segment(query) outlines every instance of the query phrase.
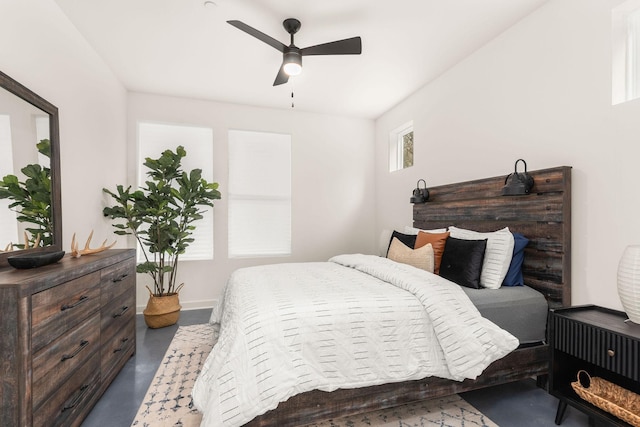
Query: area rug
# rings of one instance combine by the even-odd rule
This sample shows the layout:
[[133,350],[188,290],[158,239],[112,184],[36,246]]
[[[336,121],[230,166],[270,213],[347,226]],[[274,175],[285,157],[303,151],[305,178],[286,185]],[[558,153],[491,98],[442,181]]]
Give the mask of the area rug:
[[[193,406],[190,394],[196,378],[217,337],[218,330],[216,325],[201,324],[179,327],[156,373],[131,426],[144,427],[199,427],[202,416]],[[453,427],[497,427],[497,425],[475,408],[457,395],[420,402],[389,409],[307,425],[302,427],[417,427],[430,426]]]

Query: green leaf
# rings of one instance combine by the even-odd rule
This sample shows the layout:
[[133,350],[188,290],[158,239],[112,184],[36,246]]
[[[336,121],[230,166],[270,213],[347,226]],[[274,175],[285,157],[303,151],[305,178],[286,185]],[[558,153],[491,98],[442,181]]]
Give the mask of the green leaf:
[[139,273],[148,273],[153,278],[155,289],[160,292],[175,288],[175,267],[179,257],[194,240],[192,233],[195,228],[192,223],[201,218],[204,211],[198,207],[213,206],[213,200],[221,198],[217,183],[210,183],[203,179],[201,169],[196,169],[186,172],[182,170],[181,160],[187,155],[185,148],[179,145],[175,151],[165,149],[158,158],[146,158],[144,163],[147,179],[142,187],[133,192],[118,185],[115,192],[103,188],[104,193],[110,196],[114,206],[103,208],[103,214],[113,220],[114,234],[133,234],[141,247],[146,261],[137,267]]

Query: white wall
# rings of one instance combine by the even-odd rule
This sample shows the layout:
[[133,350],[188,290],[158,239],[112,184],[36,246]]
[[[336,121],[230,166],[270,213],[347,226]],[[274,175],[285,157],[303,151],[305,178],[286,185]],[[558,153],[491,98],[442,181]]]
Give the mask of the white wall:
[[[114,235],[110,221],[102,217],[102,208],[108,201],[101,188],[113,188],[118,184],[134,183],[135,127],[137,120],[145,120],[211,126],[214,130],[216,181],[220,182],[223,198],[215,206],[215,260],[211,262],[184,262],[181,279],[186,285],[180,297],[185,308],[207,307],[220,298],[227,276],[237,267],[273,262],[324,260],[337,253],[373,251],[375,246],[372,235],[374,199],[374,121],[304,113],[295,111],[263,109],[183,99],[133,94],[128,97],[125,89],[96,53],[79,34],[53,0],[3,0],[0,4],[0,16],[5,18],[0,26],[0,69],[58,107],[60,115],[61,167],[63,224],[63,249],[70,251],[71,236],[75,231],[82,244],[94,228],[94,247],[106,238],[119,240],[116,247],[134,247],[133,243]],[[228,260],[226,252],[226,202],[223,197],[227,178],[226,137],[228,128],[290,133],[293,138],[293,256],[285,258],[267,258],[247,260]],[[138,287],[138,306],[143,306],[148,298],[141,283]]]
[[[640,242],[640,221],[636,213],[640,208],[638,193],[638,164],[640,155],[640,100],[611,107],[611,9],[622,2],[615,0],[552,0],[475,53],[384,115],[376,123],[376,153],[377,231],[411,224],[411,207],[408,200],[418,178],[424,178],[429,186],[511,173],[516,159],[524,158],[531,170],[564,165],[572,166],[572,244],[573,304],[591,303],[621,309],[616,289],[616,272],[618,261],[626,245]],[[389,174],[387,156],[389,131],[409,120],[414,120],[415,138],[414,168]]]
[[75,231],[84,242],[91,230],[95,229],[94,247],[111,234],[111,227],[102,220],[102,187],[109,187],[126,179],[126,91],[110,70],[80,35],[53,0],[1,0],[0,5],[0,70],[38,94],[58,108],[60,117],[61,167],[63,225],[63,249],[69,252],[72,235]]
[[[278,110],[138,93],[130,93],[128,99],[129,183],[135,183],[136,163],[137,123],[143,121],[203,126],[213,128],[214,158],[214,181],[219,183],[222,199],[215,202],[214,261],[181,261],[178,283],[185,282],[180,298],[183,308],[209,307],[222,297],[225,283],[231,272],[240,267],[270,263],[309,261],[324,261],[336,254],[358,252],[372,253],[375,249],[374,226],[374,121],[300,112],[293,110]],[[227,135],[229,129],[284,133],[292,135],[292,255],[288,257],[241,259],[227,259],[227,208],[226,193],[228,174],[227,151]],[[148,294],[140,284],[138,290],[138,311],[146,302]],[[150,283],[147,277],[138,274],[138,282]]]
[[[126,91],[52,0],[3,0],[0,4],[0,69],[59,107],[62,160],[63,248],[68,250],[73,231],[83,240],[93,228],[96,242],[113,235],[110,223],[100,216],[105,199],[100,189],[134,181],[125,161],[135,139],[135,121],[152,120],[210,126],[214,129],[215,165],[224,195],[226,175],[226,129],[231,128],[291,133],[293,137],[294,227],[293,255],[288,259],[226,260],[226,201],[216,203],[216,259],[212,262],[192,262],[181,271],[190,271],[183,297],[186,307],[210,303],[219,296],[225,279],[233,268],[256,263],[325,259],[338,252],[374,252],[380,230],[403,226],[411,221],[410,193],[419,177],[433,185],[511,173],[515,159],[524,157],[532,170],[562,165],[573,166],[573,303],[596,303],[615,308],[621,308],[615,289],[615,271],[625,245],[640,242],[640,223],[634,213],[640,208],[636,190],[640,127],[640,100],[611,107],[611,8],[620,4],[621,0],[553,0],[380,118],[373,127],[371,121],[135,94],[130,95],[128,116]],[[388,132],[409,119],[415,122],[415,167],[391,174],[387,172]],[[375,169],[370,144],[375,139]],[[375,209],[375,228],[370,212]],[[128,244],[119,240],[118,248]]]

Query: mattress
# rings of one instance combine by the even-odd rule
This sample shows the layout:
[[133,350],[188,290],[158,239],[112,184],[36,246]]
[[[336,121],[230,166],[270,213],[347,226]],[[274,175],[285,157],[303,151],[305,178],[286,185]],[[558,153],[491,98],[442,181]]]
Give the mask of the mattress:
[[546,341],[546,327],[548,311],[548,304],[544,296],[536,290],[526,286],[511,286],[498,289],[475,289],[462,287],[463,291],[467,294],[482,316],[513,335],[519,340],[521,346]]
[[518,347],[517,339],[481,315],[459,286],[437,275],[376,256],[353,254],[337,256],[324,263],[293,263],[250,267],[236,270],[228,280],[221,317],[220,338],[203,366],[192,392],[194,406],[204,413],[201,427],[240,426],[296,394],[314,390],[331,391],[341,388],[363,387],[435,376],[460,381],[480,375],[488,365]]

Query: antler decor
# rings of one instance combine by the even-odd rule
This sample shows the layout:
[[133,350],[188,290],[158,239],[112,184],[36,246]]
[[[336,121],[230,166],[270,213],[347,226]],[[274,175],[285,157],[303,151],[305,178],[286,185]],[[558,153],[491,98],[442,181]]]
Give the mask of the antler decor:
[[41,234],[39,232],[36,236],[36,238],[33,244],[30,247],[29,240],[26,230],[24,233],[24,249],[35,248],[39,246],[41,238]]
[[104,251],[110,248],[115,245],[116,241],[107,246],[107,239],[105,239],[100,247],[92,249],[90,247],[90,243],[93,236],[93,230],[92,230],[86,242],[84,249],[80,250],[78,248],[78,244],[76,240],[75,232],[72,237],[71,250],[71,256],[77,258],[83,255],[87,255],[94,254]]
[[[38,233],[34,242],[32,245],[29,242],[29,238],[27,233],[25,230],[24,235],[24,244],[23,249],[29,249],[39,247],[41,239],[41,235],[42,234]],[[9,242],[2,251],[0,248],[0,253],[3,252],[10,252],[14,250],[14,246],[13,242]],[[20,244],[16,246],[19,248]]]

